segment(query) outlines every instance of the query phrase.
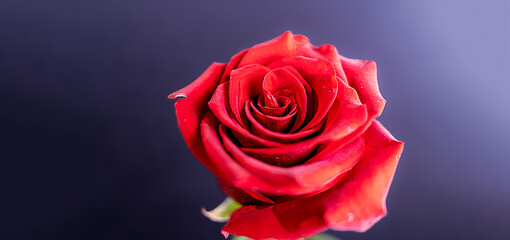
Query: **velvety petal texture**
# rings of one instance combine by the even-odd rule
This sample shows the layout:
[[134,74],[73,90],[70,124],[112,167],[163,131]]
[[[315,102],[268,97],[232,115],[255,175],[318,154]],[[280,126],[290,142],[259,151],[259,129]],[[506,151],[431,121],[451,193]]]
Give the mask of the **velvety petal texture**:
[[204,153],[204,148],[200,136],[200,124],[205,114],[209,112],[207,104],[218,85],[222,74],[223,74],[226,64],[214,63],[192,83],[186,87],[169,95],[168,99],[185,99],[185,101],[176,100],[175,107],[178,125],[185,140],[192,153],[200,160],[209,158]]
[[329,190],[311,197],[272,205],[255,206],[255,205],[244,206],[233,213],[230,220],[223,229],[224,232],[256,239],[295,239],[312,235],[329,228],[337,230],[346,230],[364,232],[384,216],[387,212],[385,201],[395,170],[403,148],[403,143],[398,141],[378,122],[374,121],[371,126],[361,138],[365,140],[366,148],[359,162],[344,179]]
[[224,235],[232,234],[257,239],[296,239],[309,236],[328,229],[364,232],[387,214],[385,201],[404,144],[395,139],[375,118],[381,114],[386,102],[379,91],[375,62],[342,57],[333,45],[313,46],[306,37],[285,32],[282,36],[239,52],[226,64],[214,63],[195,81],[183,89],[171,94],[169,98],[174,99],[179,128],[188,146],[196,158],[218,177],[220,187],[228,195],[244,206],[233,213],[223,230]]

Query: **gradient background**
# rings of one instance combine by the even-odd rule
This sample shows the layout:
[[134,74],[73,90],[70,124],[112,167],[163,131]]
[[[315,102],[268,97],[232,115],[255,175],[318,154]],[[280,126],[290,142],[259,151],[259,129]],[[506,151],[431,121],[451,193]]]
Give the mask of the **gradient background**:
[[241,1],[237,0],[223,1],[12,1],[0,0],[0,239],[222,239],[220,231],[222,224],[211,222],[200,214],[200,207],[212,208],[224,199],[211,173],[192,156],[178,130],[172,102],[165,98],[168,94],[189,84],[214,61],[225,62],[242,49],[273,38],[288,30],[308,36],[314,45],[333,44],[346,57],[376,60],[381,92],[388,102],[380,120],[395,136],[406,144],[387,202],[389,214],[366,233],[334,232],[343,239],[509,239],[510,235],[510,39],[510,1]]

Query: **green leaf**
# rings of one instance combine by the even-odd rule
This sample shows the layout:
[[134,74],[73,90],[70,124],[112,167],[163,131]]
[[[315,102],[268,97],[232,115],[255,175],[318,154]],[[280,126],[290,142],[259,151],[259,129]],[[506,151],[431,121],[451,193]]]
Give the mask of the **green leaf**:
[[232,236],[234,237],[230,240],[252,240],[252,239],[242,236]]
[[[342,240],[334,236],[327,234],[319,234],[311,237],[306,238],[300,238],[296,240]],[[230,235],[232,236],[231,240],[251,240],[253,239],[249,238],[242,236],[238,236]],[[267,239],[270,240],[277,240],[275,239]]]
[[214,209],[210,211],[205,210],[205,208],[201,209],[203,215],[210,219],[211,220],[217,222],[224,222],[228,221],[229,218],[232,213],[232,212],[241,207],[243,206],[231,198],[226,198],[223,202]]
[[315,235],[311,237],[305,238],[308,240],[342,240],[334,236],[327,234],[318,234],[316,235]]

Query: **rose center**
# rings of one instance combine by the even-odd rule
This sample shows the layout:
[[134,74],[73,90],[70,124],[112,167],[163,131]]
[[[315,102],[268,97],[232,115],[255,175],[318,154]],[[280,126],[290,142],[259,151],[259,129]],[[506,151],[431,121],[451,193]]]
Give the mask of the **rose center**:
[[291,91],[287,89],[283,89],[275,92],[276,93],[270,93],[265,89],[264,94],[260,95],[257,102],[257,108],[263,113],[267,115],[278,117],[283,117],[291,112],[295,104],[294,99],[294,95]]

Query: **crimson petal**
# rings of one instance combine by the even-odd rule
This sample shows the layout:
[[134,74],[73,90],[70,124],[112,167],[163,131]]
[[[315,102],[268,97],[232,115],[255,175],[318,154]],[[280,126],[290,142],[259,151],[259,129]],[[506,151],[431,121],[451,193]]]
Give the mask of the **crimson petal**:
[[169,95],[168,99],[175,99],[181,97],[185,97],[185,99],[177,100],[175,103],[175,107],[178,125],[185,140],[189,148],[198,159],[204,159],[204,155],[203,146],[200,139],[200,122],[208,110],[207,103],[211,97],[220,80],[221,75],[224,71],[226,64],[214,63],[192,83],[186,87]]
[[[251,124],[251,131],[256,133],[260,136],[265,139],[286,143],[296,142],[304,139],[317,132],[323,125],[319,124],[312,128],[305,131],[300,131],[296,133],[282,133],[275,130],[281,130],[281,128],[286,127],[285,121],[282,126],[278,121],[276,126],[271,125],[272,121],[260,123],[251,113],[249,106],[250,104],[248,101],[245,105],[245,112],[248,120]],[[266,125],[269,125],[269,128],[266,128]]]
[[[216,120],[211,112],[209,112],[203,117],[205,118],[201,121],[200,130],[203,147],[203,154],[199,160],[212,172],[217,176],[235,184],[243,185],[245,183],[249,183],[257,185],[259,184],[263,186],[264,182],[259,181],[256,177],[255,179],[252,174],[235,162],[225,150],[219,139],[217,131],[218,127]],[[260,201],[268,203],[274,203],[274,202],[251,188],[249,188],[245,191],[252,197]]]
[[350,59],[342,56],[340,56],[341,61],[348,80],[349,85],[356,89],[359,94],[361,102],[367,105],[369,116],[377,117],[382,113],[386,100],[382,96],[379,89],[377,78],[377,70],[376,63],[372,61],[354,59]]
[[[279,116],[267,115],[264,114],[255,107],[252,101],[250,103],[251,111],[246,110],[247,117],[250,122],[250,118],[248,115],[253,115],[257,122],[263,125],[265,128],[270,129],[276,132],[282,132],[289,127],[297,112],[297,107],[294,103],[293,107],[288,114],[280,117]],[[266,109],[266,113],[271,110]]]
[[226,236],[230,233],[255,239],[265,239],[269,238],[284,239],[295,239],[312,235],[330,228],[337,230],[346,230],[362,232],[368,229],[386,214],[386,206],[385,201],[399,159],[403,148],[403,143],[397,141],[379,122],[375,121],[363,136],[367,146],[366,151],[359,162],[345,179],[329,190],[317,195],[308,198],[291,201],[269,206],[244,206],[234,212],[222,231]]
[[230,61],[225,68],[225,70],[222,75],[220,83],[222,83],[228,81],[230,78],[231,71],[237,68],[238,68],[239,63],[244,56],[248,50],[249,49],[245,49],[240,52],[232,57]]
[[293,92],[295,100],[298,110],[295,123],[294,124],[294,129],[300,126],[304,121],[306,117],[307,111],[307,96],[308,98],[305,88],[297,77],[296,77],[288,70],[284,68],[276,68],[269,72],[265,77],[262,85],[263,89],[271,93],[283,90],[289,90]]
[[333,104],[326,119],[325,128],[320,134],[310,139],[277,147],[263,148],[257,148],[245,147],[241,149],[249,155],[260,159],[264,159],[277,157],[282,158],[290,158],[297,162],[305,159],[311,155],[316,148],[318,144],[333,141],[340,141],[344,144],[355,138],[360,134],[368,127],[372,120],[367,115],[366,106],[361,104],[355,90],[341,81],[338,95]]
[[235,70],[234,69],[231,73],[229,84],[229,101],[232,112],[235,116],[240,124],[245,128],[247,128],[246,121],[243,119],[244,115],[240,112],[244,110],[243,109],[243,105],[247,100],[256,98],[261,95],[262,91],[261,87],[267,73],[271,70],[261,65],[249,65]]
[[312,58],[318,58],[325,59],[333,65],[337,74],[341,79],[345,79],[345,75],[342,68],[342,63],[340,62],[339,55],[335,47],[327,44],[319,47],[312,46],[307,37],[300,35],[293,35],[289,30],[276,38],[263,43],[258,44],[250,48],[239,63],[239,67],[251,64],[257,64],[266,65],[272,62],[288,56],[302,56]]
[[229,91],[228,86],[229,82],[226,82],[219,85],[216,89],[213,95],[208,104],[209,108],[219,121],[224,124],[235,132],[239,138],[238,139],[243,146],[262,147],[268,147],[283,146],[283,144],[276,142],[267,140],[259,137],[250,132],[246,129],[241,126],[238,122],[233,120],[229,114],[227,108],[227,104],[226,100],[229,95]]
[[334,67],[327,61],[323,59],[315,59],[298,56],[294,56],[290,57],[287,57],[272,63],[267,67],[274,68],[287,66],[291,66],[296,69],[299,73],[310,85],[313,95],[308,96],[314,104],[312,109],[309,108],[307,114],[311,118],[304,127],[300,128],[302,126],[295,125],[291,132],[292,132],[298,129],[306,130],[313,127],[320,122],[321,122],[328,112],[337,96],[338,86],[340,84],[337,79]]
[[[286,96],[282,96],[274,97],[275,101],[276,101],[277,105],[276,107],[271,107],[265,106],[262,102],[261,97],[257,102],[257,104],[258,108],[262,114],[268,115],[276,117],[281,117],[286,115],[287,113],[292,112],[293,109],[294,108],[296,107],[294,99],[292,94],[292,98],[290,98]],[[254,102],[250,100],[251,104]],[[291,111],[289,111],[289,108],[292,109]]]
[[[269,164],[252,157],[245,153],[231,141],[226,132],[225,126],[220,125],[219,133],[225,148],[235,161],[241,165],[258,180],[257,183],[253,182],[237,182],[236,186],[243,189],[255,189],[259,192],[270,195],[282,195],[297,196],[319,192],[325,190],[330,183],[333,182],[343,175],[346,171],[350,170],[359,159],[365,148],[363,139],[359,138],[344,146],[342,143],[333,143],[316,155],[307,163],[286,168],[281,167]],[[267,184],[260,184],[262,182]]]

